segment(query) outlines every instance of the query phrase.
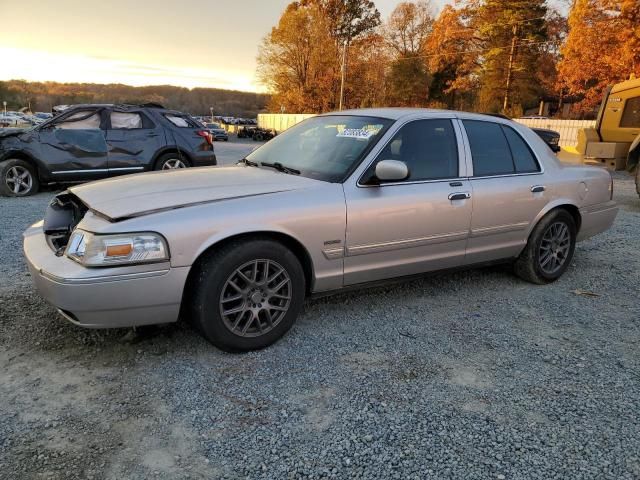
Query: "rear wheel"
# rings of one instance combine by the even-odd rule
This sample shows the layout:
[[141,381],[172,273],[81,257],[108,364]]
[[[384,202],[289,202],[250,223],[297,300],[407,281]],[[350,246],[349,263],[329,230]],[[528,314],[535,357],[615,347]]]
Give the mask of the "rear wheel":
[[231,352],[248,351],[263,348],[275,342],[290,329],[301,310],[305,294],[305,279],[302,267],[296,256],[282,244],[268,239],[251,240],[234,242],[218,250],[196,266],[195,276],[196,282],[190,307],[192,320],[208,340],[220,349]]
[[155,170],[170,170],[186,168],[190,167],[190,164],[188,160],[182,156],[175,153],[170,153],[162,155],[156,162]]
[[530,236],[527,245],[514,264],[514,271],[520,278],[536,284],[546,284],[557,280],[567,269],[572,259],[575,248],[577,230],[573,216],[563,209],[556,209],[547,214],[536,226]]
[[636,186],[636,190],[639,196],[640,196],[640,165],[637,165],[636,167],[635,182]]
[[37,175],[33,167],[28,163],[19,159],[10,159],[0,163],[0,194],[4,196],[20,197],[36,194],[39,188],[39,183]]

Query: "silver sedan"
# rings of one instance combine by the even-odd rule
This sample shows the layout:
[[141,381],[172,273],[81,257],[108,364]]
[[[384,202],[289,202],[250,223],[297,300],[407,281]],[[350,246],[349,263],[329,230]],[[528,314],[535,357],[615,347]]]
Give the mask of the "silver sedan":
[[357,110],[317,116],[292,127],[243,159],[237,166],[138,174],[73,187],[54,198],[43,219],[24,233],[24,251],[37,288],[70,322],[87,327],[125,327],[176,321],[181,316],[193,322],[211,343],[229,352],[264,348],[285,334],[298,316],[306,296],[429,272],[501,262],[512,263],[515,274],[538,285],[554,282],[570,265],[576,243],[610,228],[617,214],[610,173],[600,168],[563,165],[535,132],[508,120],[483,115],[433,110],[379,109]]

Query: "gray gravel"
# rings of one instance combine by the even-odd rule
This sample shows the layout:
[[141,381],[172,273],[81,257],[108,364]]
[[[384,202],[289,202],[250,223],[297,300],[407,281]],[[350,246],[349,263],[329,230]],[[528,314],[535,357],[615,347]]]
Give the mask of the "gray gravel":
[[[19,254],[21,230],[41,216],[51,192],[28,199],[0,199],[0,478],[265,478],[304,478],[625,479],[640,478],[640,309],[637,296],[640,267],[640,203],[629,177],[617,173],[615,194],[622,208],[613,230],[579,245],[572,268],[555,285],[539,287],[519,281],[502,268],[469,271],[306,302],[304,314],[284,340],[263,351],[233,356],[216,350],[183,324],[137,330],[86,331],[63,322],[32,290]],[[576,288],[599,296],[575,295]]]

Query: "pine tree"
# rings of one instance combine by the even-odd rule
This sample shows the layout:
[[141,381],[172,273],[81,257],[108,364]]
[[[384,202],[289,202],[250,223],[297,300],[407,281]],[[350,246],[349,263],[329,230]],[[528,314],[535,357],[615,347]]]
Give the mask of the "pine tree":
[[482,111],[493,112],[501,112],[512,115],[521,114],[524,107],[536,104],[541,93],[541,89],[535,75],[540,57],[541,45],[546,44],[547,36],[545,18],[547,10],[544,0],[486,0],[478,7],[474,22],[482,44],[481,63],[478,73],[480,85],[477,108]]

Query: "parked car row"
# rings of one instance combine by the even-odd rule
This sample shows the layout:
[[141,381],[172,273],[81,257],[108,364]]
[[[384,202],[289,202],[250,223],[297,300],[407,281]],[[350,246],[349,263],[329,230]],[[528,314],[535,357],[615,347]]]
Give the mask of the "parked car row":
[[32,128],[0,131],[0,194],[7,196],[26,196],[36,193],[42,184],[76,182],[94,180],[131,173],[155,170],[166,170],[209,165],[216,165],[212,134],[187,114],[153,105],[82,104],[74,106]]
[[5,113],[0,113],[0,127],[6,128],[9,127],[20,127],[37,125],[52,117],[52,114],[43,112],[37,112],[33,114],[12,111],[8,111]]
[[[285,334],[297,318],[305,297],[427,272],[495,262],[511,264],[517,276],[541,285],[555,281],[570,267],[576,243],[608,229],[616,217],[612,176],[604,169],[563,165],[536,134],[521,124],[485,115],[431,110],[377,109],[349,111],[312,117],[276,136],[233,167],[135,175],[73,187],[54,198],[43,219],[24,233],[24,251],[33,281],[42,295],[73,323],[92,328],[123,327],[176,321],[180,314],[191,320],[211,343],[226,351],[244,351],[267,347]],[[164,110],[93,106],[70,112],[74,121],[106,128],[106,139],[116,124],[143,128],[146,121],[131,117],[132,112],[160,125],[169,136],[182,130],[200,136],[188,117]],[[84,140],[83,148],[98,144],[101,136],[96,132]],[[122,150],[124,145],[112,145],[110,149]]]

